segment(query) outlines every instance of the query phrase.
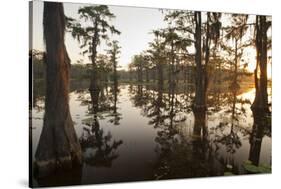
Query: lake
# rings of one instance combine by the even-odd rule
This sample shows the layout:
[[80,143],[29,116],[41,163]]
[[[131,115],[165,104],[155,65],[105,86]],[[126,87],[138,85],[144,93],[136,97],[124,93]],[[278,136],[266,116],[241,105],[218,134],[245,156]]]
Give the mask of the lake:
[[[250,107],[254,99],[255,89],[251,87],[245,87],[234,93],[226,89],[218,89],[210,91],[208,98],[208,109],[206,117],[207,136],[203,137],[194,135],[194,130],[196,126],[192,108],[192,102],[194,95],[193,87],[184,87],[180,89],[170,90],[166,88],[152,85],[120,84],[116,90],[112,85],[104,86],[97,98],[92,98],[86,83],[77,83],[71,85],[70,99],[69,104],[74,126],[82,148],[84,161],[83,166],[66,173],[58,173],[48,178],[38,180],[33,178],[34,186],[55,185],[86,184],[131,181],[154,180],[214,176],[223,176],[227,171],[237,175],[249,173],[244,169],[244,162],[254,157],[260,164],[271,165],[271,127],[265,128],[261,137],[257,137],[257,131],[253,127],[253,116]],[[32,157],[34,162],[34,156],[43,125],[44,107],[44,91],[35,87],[30,120],[32,124],[31,128],[32,144]],[[251,142],[252,137],[259,138],[258,148]]]

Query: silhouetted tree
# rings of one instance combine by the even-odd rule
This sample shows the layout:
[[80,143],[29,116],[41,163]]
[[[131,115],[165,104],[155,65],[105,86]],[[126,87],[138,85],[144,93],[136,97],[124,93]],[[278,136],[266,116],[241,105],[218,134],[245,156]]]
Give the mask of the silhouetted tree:
[[139,82],[143,82],[143,73],[145,62],[146,61],[143,54],[138,54],[140,55],[135,55],[133,58],[131,64],[130,62],[130,67],[134,69],[136,71],[137,77],[137,81]]
[[102,93],[91,93],[91,105],[89,111],[92,117],[84,122],[86,126],[83,129],[82,135],[79,139],[83,152],[86,152],[88,148],[94,150],[94,153],[85,153],[84,158],[85,163],[92,166],[101,167],[111,167],[112,163],[118,157],[117,148],[124,142],[121,140],[112,140],[112,136],[110,132],[106,133],[104,131],[100,126],[99,117],[98,113],[102,113],[103,110],[105,110],[100,101],[102,100]]
[[165,45],[163,37],[160,35],[160,31],[158,30],[154,30],[153,33],[155,37],[153,41],[149,43],[150,48],[147,50],[148,56],[150,56],[151,61],[153,65],[155,65],[157,69],[158,81],[158,85],[162,86],[164,82],[163,71],[164,68],[163,68],[166,62],[166,56]]
[[107,52],[110,58],[110,62],[112,66],[113,74],[114,87],[115,86],[119,85],[118,84],[118,80],[117,69],[118,66],[117,65],[118,54],[122,53],[121,52],[120,49],[122,48],[118,45],[118,41],[114,40],[113,41],[108,44],[108,45],[110,48]]
[[110,74],[112,71],[112,66],[109,56],[105,54],[101,54],[99,53],[96,58],[97,70],[99,72],[101,81],[105,84],[107,84],[107,83],[109,79]]
[[249,142],[250,142],[249,159],[253,164],[254,165],[258,166],[259,164],[261,148],[263,138],[265,134],[265,131],[269,125],[268,122],[269,121],[265,113],[254,111],[253,113],[254,121],[252,131],[250,135]]
[[68,56],[64,42],[65,26],[65,17],[62,3],[44,2],[44,8],[43,19],[44,35],[46,47],[46,88],[45,111],[43,128],[35,156],[38,173],[38,177],[43,177],[49,175],[54,171],[60,168],[67,169],[71,169],[74,164],[81,164],[82,160],[81,149],[74,129],[72,120],[69,109],[69,99],[68,95],[69,91],[69,78],[70,60]]
[[100,5],[98,6],[86,6],[79,9],[78,12],[80,14],[80,18],[85,20],[87,25],[86,26],[76,22],[77,21],[71,18],[67,18],[68,23],[68,27],[74,38],[78,40],[81,44],[80,48],[83,49],[82,55],[88,54],[90,59],[92,63],[92,74],[91,81],[90,90],[96,91],[100,91],[99,74],[97,68],[96,60],[97,52],[97,46],[101,43],[101,39],[108,40],[108,32],[111,32],[113,34],[121,34],[114,26],[109,24],[109,21],[114,18],[115,18],[114,14],[110,12],[107,5]]
[[247,47],[251,45],[251,43],[250,42],[246,42],[242,40],[244,35],[246,34],[248,27],[249,27],[247,23],[248,17],[248,15],[238,15],[234,14],[231,18],[232,18],[232,22],[230,26],[226,28],[226,35],[224,36],[227,41],[232,40],[234,44],[231,45],[232,46],[234,45],[234,48],[224,45],[222,45],[223,49],[225,49],[230,57],[234,57],[234,60],[230,60],[230,64],[233,65],[233,77],[231,78],[232,82],[230,87],[233,89],[237,89],[240,87],[238,83],[238,77],[239,73],[238,72],[241,67],[242,66],[240,62],[244,60],[241,60],[245,47]]
[[252,108],[254,110],[264,111],[269,112],[268,98],[267,87],[268,78],[267,75],[267,69],[268,57],[267,52],[268,46],[272,46],[268,44],[268,39],[267,32],[269,28],[271,25],[271,21],[268,21],[266,16],[256,16],[256,37],[255,41],[257,57],[256,58],[256,68],[254,73],[255,79],[255,84],[256,92],[255,99],[253,103]]

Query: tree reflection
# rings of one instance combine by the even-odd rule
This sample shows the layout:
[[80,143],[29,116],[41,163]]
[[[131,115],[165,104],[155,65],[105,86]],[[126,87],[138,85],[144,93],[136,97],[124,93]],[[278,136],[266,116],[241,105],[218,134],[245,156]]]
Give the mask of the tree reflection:
[[152,98],[152,100],[151,104],[149,104],[147,108],[148,112],[147,117],[151,118],[149,122],[150,125],[154,125],[155,128],[159,127],[160,125],[164,124],[165,116],[164,111],[165,113],[166,107],[166,105],[164,101],[163,90],[163,84],[161,83],[159,83],[157,93],[155,98]]
[[[232,96],[229,96],[228,102],[230,106],[229,105],[230,109],[228,109],[224,112],[231,114],[230,116],[230,120],[226,122],[221,121],[216,129],[220,130],[222,132],[220,136],[215,139],[215,142],[219,143],[225,146],[226,148],[227,153],[231,153],[232,154],[236,152],[236,150],[240,148],[242,144],[241,141],[240,137],[238,135],[237,130],[234,129],[238,127],[239,127],[239,121],[237,105],[237,90],[233,90],[232,92]],[[225,129],[227,128],[230,127],[230,129],[229,133],[224,133]]]
[[206,115],[202,114],[196,114],[194,123],[193,132],[193,137],[189,137],[185,134],[184,130],[185,124],[176,123],[176,121],[174,125],[169,124],[165,126],[158,131],[155,141],[159,144],[156,149],[158,155],[158,159],[155,166],[155,178],[158,179],[176,178],[191,177],[214,176],[223,174],[223,167],[220,162],[216,160],[216,155],[213,151],[209,144],[209,143],[205,118]]
[[132,86],[131,91],[130,91],[132,95],[131,99],[134,105],[134,106],[142,108],[148,104],[149,98],[150,96],[149,91],[147,91],[145,87],[142,85],[135,85],[137,86]]
[[[163,85],[158,84],[155,90],[149,90],[150,87],[146,86],[130,87],[129,90],[132,96],[131,98],[134,104],[142,109],[143,115],[149,118],[149,125],[153,125],[157,132],[155,139],[157,145],[155,149],[158,158],[154,166],[154,179],[160,179],[190,177],[217,175],[223,174],[223,167],[216,159],[215,154],[210,147],[208,137],[206,123],[206,113],[202,112],[195,115],[194,129],[193,137],[187,136],[185,130],[187,126],[186,119],[187,113],[190,113],[191,98],[191,92],[187,93],[187,95],[178,95],[176,92],[176,87],[171,87],[165,92]],[[189,99],[190,101],[186,103],[186,99]],[[183,108],[183,106],[188,106],[187,108]]]
[[250,137],[250,141],[249,159],[253,164],[254,165],[259,166],[261,148],[262,142],[264,135],[271,135],[271,125],[268,113],[263,112],[259,111],[253,111],[254,122],[252,130]]
[[83,129],[82,135],[79,140],[84,154],[84,162],[92,166],[96,166],[111,167],[112,161],[118,158],[117,148],[123,143],[122,139],[117,141],[113,139],[110,132],[106,133],[104,131],[101,127],[99,121],[99,116],[100,110],[104,110],[104,106],[99,106],[100,95],[104,100],[103,92],[96,93],[92,90],[90,91],[91,101],[92,105],[89,111],[92,117],[89,118],[84,122],[86,126]]
[[[220,158],[223,164],[231,165],[232,169],[238,169],[234,162],[233,154],[235,154],[238,149],[242,146],[242,140],[243,136],[247,136],[250,132],[246,128],[241,126],[241,123],[245,121],[250,115],[248,115],[245,106],[250,106],[250,102],[248,99],[244,99],[238,95],[240,88],[235,88],[231,87],[229,91],[221,94],[219,98],[212,98],[212,105],[209,114],[210,114],[220,121],[215,127],[211,128],[211,133],[215,136],[212,140],[213,145],[214,144],[216,151],[222,150],[219,154],[226,154]],[[220,104],[220,108],[216,107],[216,104]],[[215,101],[219,100],[220,102]]]
[[193,129],[192,146],[192,159],[190,163],[192,164],[192,169],[190,170],[191,174],[192,177],[205,176],[213,176],[222,175],[223,171],[223,165],[218,157],[218,155],[214,149],[213,150],[212,144],[209,138],[209,133],[206,121],[207,116],[205,111],[194,111],[194,125]]
[[38,184],[38,186],[43,187],[61,186],[72,185],[79,185],[83,182],[81,182],[82,176],[82,166],[76,166],[71,169],[72,170],[64,171],[57,171],[55,172],[51,175],[47,177],[43,178],[37,178],[36,181]]
[[120,125],[120,120],[122,119],[121,115],[118,111],[117,103],[118,101],[118,95],[120,91],[119,92],[118,84],[114,84],[111,90],[112,93],[111,96],[112,105],[110,109],[111,109],[111,113],[110,113],[109,117],[112,117],[108,120],[115,125]]

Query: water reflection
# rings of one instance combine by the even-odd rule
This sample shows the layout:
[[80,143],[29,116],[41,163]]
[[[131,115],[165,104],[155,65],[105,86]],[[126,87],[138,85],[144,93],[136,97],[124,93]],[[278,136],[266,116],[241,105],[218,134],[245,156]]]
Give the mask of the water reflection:
[[120,120],[122,119],[122,115],[118,112],[117,101],[118,103],[118,95],[120,91],[119,90],[118,85],[113,85],[112,89],[111,90],[113,98],[112,97],[113,104],[112,109],[111,107],[112,111],[112,112],[110,116],[112,117],[109,121],[115,125],[120,125]]
[[62,172],[56,172],[48,177],[38,179],[34,180],[35,187],[37,185],[41,187],[59,186],[70,185],[79,185],[81,184],[82,176],[82,168],[80,165],[79,167],[75,167],[68,171]]
[[[193,112],[194,120],[193,130],[190,134],[190,139],[180,131],[184,128],[191,126],[189,125],[182,126],[190,121],[190,103],[185,102],[186,99],[193,99],[192,90],[180,95],[176,94],[174,88],[169,88],[167,93],[163,93],[163,86],[158,86],[155,90],[150,86],[139,86],[134,92],[134,86],[130,87],[133,97],[134,104],[142,109],[143,115],[151,118],[149,123],[158,129],[155,141],[159,144],[156,148],[156,152],[160,155],[156,168],[155,178],[161,179],[187,177],[210,176],[222,175],[226,169],[230,168],[237,174],[243,173],[241,166],[246,159],[236,162],[235,154],[242,146],[249,134],[253,135],[254,131],[250,132],[249,122],[251,122],[251,114],[250,109],[251,101],[243,96],[243,89],[237,88],[231,88],[223,93],[219,90],[214,90],[208,99],[209,107],[208,112],[197,111]],[[184,161],[177,164],[173,161],[179,161],[185,152],[189,152],[191,160],[187,156],[181,159]],[[181,166],[185,164],[192,164],[190,171],[188,167]],[[184,104],[187,108],[182,108]],[[176,153],[180,149],[180,154]],[[197,174],[195,170],[200,170]],[[210,118],[217,119],[212,121]]]
[[262,142],[264,135],[268,135],[271,136],[271,122],[270,118],[268,114],[264,112],[259,112],[255,111],[253,112],[254,122],[251,134],[250,135],[250,142],[249,159],[254,165],[258,166],[260,161],[260,157]]
[[225,146],[226,148],[227,153],[228,153],[232,154],[236,152],[236,150],[240,148],[242,144],[238,132],[240,133],[243,132],[244,128],[240,126],[240,122],[247,118],[246,111],[244,107],[245,104],[251,105],[249,100],[244,100],[237,97],[237,95],[238,89],[233,89],[230,94],[228,92],[228,95],[224,97],[226,98],[225,99],[221,98],[219,99],[224,102],[224,107],[225,105],[223,112],[226,119],[222,120],[220,120],[219,125],[214,128],[216,133],[219,137],[216,137],[214,141],[215,143],[219,143]]
[[113,93],[114,98],[113,99],[114,103],[112,109],[108,104],[107,99],[104,94],[105,90],[107,93],[107,87],[103,88],[101,91],[97,90],[90,90],[91,102],[91,106],[89,106],[89,117],[86,119],[84,119],[84,125],[82,135],[79,139],[82,149],[84,153],[84,160],[86,164],[97,167],[102,166],[107,167],[111,167],[112,161],[119,157],[117,151],[118,147],[123,143],[122,139],[117,141],[112,138],[111,132],[105,133],[103,129],[100,127],[99,118],[99,113],[109,110],[113,109],[113,113],[109,114],[113,116],[113,123],[118,126],[120,118],[118,113],[117,115],[117,87],[114,86]]
[[[83,150],[84,162],[82,169],[74,171],[72,176],[59,174],[53,177],[53,185],[66,184],[95,183],[121,181],[146,180],[191,177],[216,176],[221,175],[231,166],[232,172],[236,174],[247,174],[243,168],[243,162],[249,159],[254,165],[265,164],[271,165],[271,132],[270,115],[253,114],[250,108],[254,95],[254,89],[243,88],[235,90],[225,89],[214,89],[210,91],[208,98],[208,110],[204,112],[193,112],[191,107],[194,96],[194,88],[185,86],[184,87],[176,86],[171,88],[159,83],[147,85],[103,85],[98,92],[88,90],[88,83],[71,84],[70,102],[71,112],[77,134]],[[32,111],[33,139],[33,149],[35,149],[42,128],[44,109],[44,96],[39,93],[35,95],[34,107]],[[44,182],[40,180],[37,185],[43,186]],[[69,176],[73,180],[66,180]]]

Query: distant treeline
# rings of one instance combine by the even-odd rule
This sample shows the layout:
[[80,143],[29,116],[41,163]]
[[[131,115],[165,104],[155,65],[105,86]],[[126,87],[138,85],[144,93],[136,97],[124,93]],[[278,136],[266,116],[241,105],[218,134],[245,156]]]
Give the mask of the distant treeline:
[[[117,73],[118,80],[121,82],[140,82],[144,83],[155,82],[157,81],[157,76],[158,72],[156,66],[148,69],[144,69],[141,74],[139,70],[128,70],[130,71],[122,70],[118,70]],[[182,65],[177,68],[177,72],[175,74],[175,79],[177,83],[184,83],[190,85],[195,85],[195,66],[189,65]],[[44,53],[34,50],[32,55],[33,59],[32,63],[33,73],[33,80],[44,80],[45,76],[45,72]],[[91,75],[92,69],[92,64],[72,64],[70,71],[70,78],[73,80],[78,80],[85,79],[89,80]],[[232,79],[233,71],[226,69],[217,69],[212,71],[211,83],[222,84]],[[102,82],[113,82],[114,79],[113,74],[113,70],[107,69],[103,67],[99,66],[98,68],[98,72],[101,77]],[[253,83],[253,73],[247,72],[244,69],[239,72],[241,80],[248,82]],[[163,74],[164,82],[168,82],[169,74],[169,66],[165,65],[163,68]]]
[[[46,71],[44,57],[44,52],[34,51],[32,57],[32,70],[33,78],[34,80],[38,80],[45,79],[45,73]],[[73,79],[86,79],[90,77],[90,70],[88,67],[88,65],[76,64],[72,64],[71,67],[70,78]]]

